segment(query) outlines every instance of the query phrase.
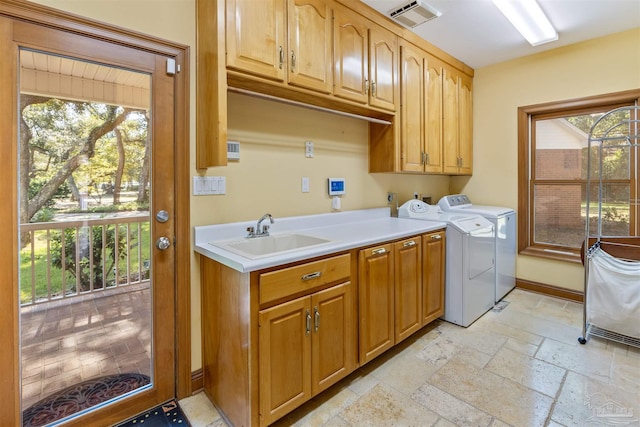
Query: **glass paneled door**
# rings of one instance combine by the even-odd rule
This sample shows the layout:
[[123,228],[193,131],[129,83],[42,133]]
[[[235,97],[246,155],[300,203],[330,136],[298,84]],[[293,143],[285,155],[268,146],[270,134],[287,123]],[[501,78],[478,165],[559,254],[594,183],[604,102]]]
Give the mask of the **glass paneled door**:
[[23,426],[44,425],[64,420],[76,425],[111,425],[173,397],[175,388],[174,200],[173,167],[174,127],[172,76],[166,73],[166,57],[23,23],[13,23],[18,68],[16,173],[17,247],[19,329],[20,405]]

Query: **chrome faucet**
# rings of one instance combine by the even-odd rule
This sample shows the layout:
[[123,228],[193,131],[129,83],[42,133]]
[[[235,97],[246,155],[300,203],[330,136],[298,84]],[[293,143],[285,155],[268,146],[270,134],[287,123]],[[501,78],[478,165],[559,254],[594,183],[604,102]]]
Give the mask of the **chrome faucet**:
[[271,214],[265,213],[258,221],[256,227],[248,227],[247,229],[248,233],[247,238],[262,237],[269,235],[269,225],[262,226],[262,223],[265,219],[269,219],[270,223],[273,224],[274,220]]

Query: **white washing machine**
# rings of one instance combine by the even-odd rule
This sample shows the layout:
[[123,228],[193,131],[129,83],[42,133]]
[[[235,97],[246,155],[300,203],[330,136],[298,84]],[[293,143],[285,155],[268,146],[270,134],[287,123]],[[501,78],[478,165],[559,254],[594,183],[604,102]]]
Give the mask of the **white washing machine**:
[[517,220],[516,213],[513,209],[505,207],[476,205],[471,203],[470,199],[464,194],[444,196],[437,204],[445,212],[472,214],[478,214],[492,222],[496,230],[495,261],[496,265],[495,292],[495,303],[499,301],[515,287],[516,263],[516,226]]
[[443,222],[447,224],[446,231],[445,307],[444,320],[462,326],[467,327],[494,306],[495,284],[494,286],[495,270],[494,256],[495,234],[494,227],[491,222],[479,215],[473,215],[443,212],[439,207],[430,205],[418,200],[410,200],[401,206],[398,211],[398,217],[419,220]]

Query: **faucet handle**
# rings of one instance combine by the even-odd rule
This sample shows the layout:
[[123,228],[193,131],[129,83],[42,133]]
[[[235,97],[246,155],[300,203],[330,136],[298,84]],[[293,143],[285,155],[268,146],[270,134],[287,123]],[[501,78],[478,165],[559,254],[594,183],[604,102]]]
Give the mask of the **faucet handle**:
[[260,234],[264,235],[268,235],[269,225],[264,225],[262,228],[262,233]]
[[247,227],[246,231],[247,231],[249,236],[251,236],[255,235],[255,228],[252,226],[248,226],[250,227]]

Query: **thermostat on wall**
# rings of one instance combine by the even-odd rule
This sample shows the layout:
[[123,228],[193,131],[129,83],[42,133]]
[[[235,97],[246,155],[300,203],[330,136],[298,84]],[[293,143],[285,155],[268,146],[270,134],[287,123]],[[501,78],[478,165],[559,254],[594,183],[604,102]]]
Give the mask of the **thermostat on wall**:
[[345,178],[328,178],[328,191],[330,196],[336,196],[345,194]]

